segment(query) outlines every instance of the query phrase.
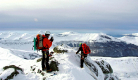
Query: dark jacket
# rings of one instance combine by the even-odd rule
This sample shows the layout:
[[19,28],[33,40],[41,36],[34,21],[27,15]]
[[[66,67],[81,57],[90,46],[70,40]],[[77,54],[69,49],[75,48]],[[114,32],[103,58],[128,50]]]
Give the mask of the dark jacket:
[[81,50],[81,55],[87,56],[88,55],[83,53],[82,45],[81,45],[76,53],[79,53]]
[[76,53],[79,53],[81,50],[81,55],[83,52],[82,46],[81,45]]

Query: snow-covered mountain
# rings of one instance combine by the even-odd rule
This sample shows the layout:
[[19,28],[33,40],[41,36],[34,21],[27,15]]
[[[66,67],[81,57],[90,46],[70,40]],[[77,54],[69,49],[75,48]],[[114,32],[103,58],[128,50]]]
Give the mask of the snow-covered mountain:
[[[111,36],[107,35],[103,33],[88,33],[84,34],[75,32],[63,32],[65,33],[53,34],[50,36],[54,36],[55,40],[55,42],[62,41],[62,40],[65,41],[73,40],[76,41],[95,41],[99,42],[114,41],[120,41],[120,40]],[[36,36],[36,34],[44,34],[44,31],[41,31],[37,32],[33,34],[24,33],[10,32],[6,32],[0,33],[0,39],[3,40],[29,40]]]
[[64,32],[66,33],[62,33],[55,35],[53,35],[55,38],[56,39],[59,41],[59,40],[62,41],[71,41],[69,40],[76,41],[85,41],[94,42],[92,41],[101,42],[114,41],[115,41],[119,42],[120,40],[111,36],[107,35],[103,33],[88,33],[84,34],[73,32]]
[[[44,79],[49,80],[85,80],[83,79],[90,80],[110,80],[112,79],[117,80],[121,79],[122,80],[136,80],[138,75],[137,71],[138,61],[137,57],[114,58],[109,58],[112,57],[133,56],[137,56],[138,52],[138,47],[134,44],[136,43],[130,44],[130,42],[128,41],[123,39],[123,37],[119,38],[114,37],[103,33],[85,33],[69,32],[58,33],[58,34],[53,33],[50,35],[54,37],[54,40],[53,45],[50,49],[50,51],[53,51],[53,48],[57,46],[61,49],[64,50],[68,50],[68,52],[63,54],[56,54],[56,52],[53,56],[55,60],[59,62],[59,71],[51,73],[45,73],[47,72],[38,73],[41,69],[41,62],[37,62],[38,59],[41,58],[41,52],[34,51],[32,50],[33,42],[32,42],[34,37],[38,34],[44,34],[45,31],[40,31],[33,34],[25,33],[10,32],[6,32],[0,33],[0,53],[1,57],[0,60],[0,64],[2,64],[0,67],[0,79],[2,79],[3,80],[13,72],[14,72],[14,69],[12,68],[5,70],[3,69],[5,66],[14,65],[24,70],[16,70],[20,73],[15,77],[14,76],[13,80],[40,80]],[[91,64],[88,65],[93,67],[89,67],[85,65],[83,69],[80,68],[80,58],[75,54],[79,46],[79,42],[84,42],[89,45],[92,51],[91,56],[87,58]],[[113,73],[111,74],[104,74],[101,69],[96,62],[96,61],[100,61],[98,60],[103,60],[109,63],[113,69]],[[132,34],[136,36],[132,36],[137,38],[136,34]],[[109,57],[100,57],[102,56],[111,56]],[[129,37],[126,39],[131,40]],[[121,70],[122,67],[127,67],[122,69]],[[95,69],[93,70],[91,72],[91,69]],[[106,67],[106,65],[103,66]]]
[[74,35],[78,34],[77,33],[69,31],[70,32],[65,32],[57,34],[56,36],[60,37],[64,37]]
[[[54,37],[54,42],[52,48],[56,47],[58,45],[65,44],[73,48],[77,48],[79,47],[79,43],[85,43],[90,46],[90,47],[92,51],[92,56],[98,56],[113,57],[134,56],[138,56],[138,52],[137,39],[137,34],[133,34],[129,35],[128,34],[123,37],[118,38],[114,37],[111,36],[103,33],[87,33],[83,34],[81,33],[73,32],[69,31],[71,32],[67,32],[56,34],[55,34],[50,35]],[[32,48],[33,44],[32,42],[34,37],[39,33],[44,34],[44,31],[38,31],[40,32],[36,32],[36,34],[21,33],[9,32],[0,33],[0,43],[2,47],[8,47],[10,48],[12,46],[12,48],[16,49],[20,48],[22,49],[31,50],[31,46]],[[29,46],[30,48],[26,49],[26,47],[22,46],[24,47],[20,46],[25,44],[28,44],[25,46]],[[9,46],[10,44],[11,46]]]
[[[69,46],[74,48],[78,48],[79,47],[79,43],[85,43],[90,46],[90,47],[92,51],[92,56],[100,56],[113,57],[130,56],[138,56],[138,45],[137,47],[138,42],[138,38],[136,33],[134,34],[128,34],[124,36],[119,38],[113,37],[109,35],[102,33],[87,33],[83,34],[81,33],[73,32],[69,31],[71,32],[67,32],[56,34],[52,34],[50,35],[54,37],[54,42],[52,48],[57,46],[58,45],[65,44]],[[10,48],[12,45],[12,48],[16,49],[20,48],[24,50],[24,49],[29,50],[31,50],[31,46],[32,48],[33,44],[32,42],[34,37],[39,33],[44,34],[44,31],[40,31],[33,34],[23,33],[9,32],[0,33],[0,43],[2,47]],[[28,44],[25,46],[29,46],[30,48],[26,49],[26,47],[22,46],[24,47],[20,46],[25,44]]]
[[32,40],[33,37],[35,37],[35,35],[32,35],[27,33],[23,33],[11,32],[2,32],[4,33],[0,33],[0,38],[1,40],[12,41],[10,40],[17,41],[28,41]]
[[38,34],[44,34],[45,32],[41,30],[36,33]]
[[132,44],[138,45],[138,33],[133,33],[131,34],[125,34],[123,37],[119,38],[120,40],[125,41],[129,44],[131,43]]
[[[61,37],[57,36],[53,36],[59,41],[55,41],[55,45],[58,45],[65,44],[69,46],[74,48],[78,48],[80,43],[86,43],[91,49],[92,53],[89,55],[93,56],[97,56],[110,57],[118,57],[133,56],[138,56],[138,46],[133,43],[133,44],[129,42],[129,40],[122,39],[122,37],[120,38],[113,37],[103,33],[88,33],[84,34],[76,33],[70,34],[73,32],[67,32],[69,33],[68,36],[63,36]],[[130,39],[132,38],[127,38]]]

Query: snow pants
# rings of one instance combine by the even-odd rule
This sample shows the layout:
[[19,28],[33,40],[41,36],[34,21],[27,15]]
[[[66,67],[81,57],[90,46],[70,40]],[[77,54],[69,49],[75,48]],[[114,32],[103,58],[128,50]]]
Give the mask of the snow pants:
[[87,57],[87,54],[83,55],[85,54],[81,55],[81,62],[80,60],[81,65],[79,66],[83,67],[84,59],[85,58]]
[[49,53],[49,50],[45,50],[47,51],[42,51],[42,70],[43,68],[44,70],[45,66],[48,71],[50,69],[49,64],[49,55],[48,57]]

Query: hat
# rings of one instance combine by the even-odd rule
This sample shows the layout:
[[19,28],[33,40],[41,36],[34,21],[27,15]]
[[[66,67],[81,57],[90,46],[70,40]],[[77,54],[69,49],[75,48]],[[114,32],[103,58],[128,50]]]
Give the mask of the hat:
[[79,45],[79,48],[82,44],[81,42]]
[[50,34],[48,35],[52,34],[48,31],[46,31],[45,34]]

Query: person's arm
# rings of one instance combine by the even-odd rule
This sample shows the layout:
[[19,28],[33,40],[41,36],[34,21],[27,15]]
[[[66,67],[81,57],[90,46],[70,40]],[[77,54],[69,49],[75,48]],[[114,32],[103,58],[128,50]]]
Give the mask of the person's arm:
[[52,46],[52,42],[49,40],[45,38],[43,41],[43,46],[46,48],[50,48]]
[[76,53],[76,54],[80,53],[78,52],[81,51],[81,47],[82,48],[81,46]]
[[52,41],[50,40],[48,40],[47,43],[48,48],[50,48],[52,45]]

